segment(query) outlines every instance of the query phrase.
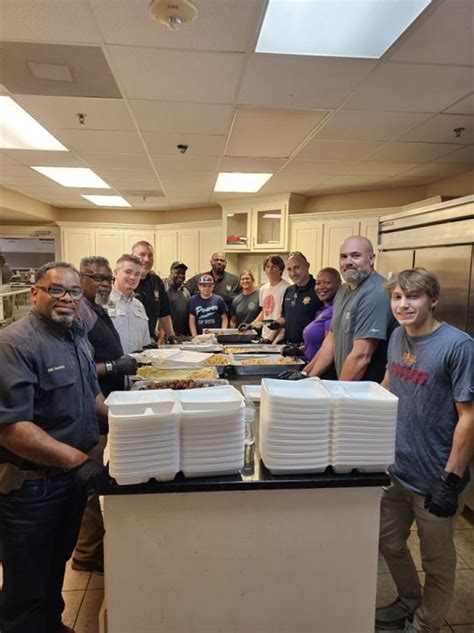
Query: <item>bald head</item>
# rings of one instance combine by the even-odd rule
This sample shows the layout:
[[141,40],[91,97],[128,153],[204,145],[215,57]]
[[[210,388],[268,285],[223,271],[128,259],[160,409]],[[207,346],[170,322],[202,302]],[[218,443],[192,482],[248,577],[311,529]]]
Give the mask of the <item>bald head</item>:
[[210,264],[211,262],[211,268],[214,273],[218,277],[222,277],[226,268],[227,260],[226,256],[224,252],[214,252],[211,257]]
[[375,255],[374,256],[373,246],[370,240],[362,236],[353,236],[346,239],[340,247],[340,254],[339,263],[341,273],[344,279],[352,288],[356,288],[361,283],[373,272]]

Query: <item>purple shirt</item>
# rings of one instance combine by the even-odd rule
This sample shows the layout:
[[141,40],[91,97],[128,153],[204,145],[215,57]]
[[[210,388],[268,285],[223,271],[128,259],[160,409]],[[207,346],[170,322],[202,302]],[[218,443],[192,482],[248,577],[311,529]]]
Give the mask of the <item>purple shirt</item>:
[[326,334],[329,330],[333,311],[333,301],[331,303],[316,311],[314,320],[307,325],[303,330],[304,350],[304,355],[309,362],[315,355],[317,353],[323,342]]

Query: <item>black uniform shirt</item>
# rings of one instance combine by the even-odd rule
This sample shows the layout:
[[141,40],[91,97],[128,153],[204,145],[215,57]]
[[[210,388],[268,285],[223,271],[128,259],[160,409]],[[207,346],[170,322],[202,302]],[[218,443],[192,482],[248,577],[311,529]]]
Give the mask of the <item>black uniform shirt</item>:
[[[64,328],[41,316],[34,310],[23,318],[0,331],[0,425],[23,421],[32,421],[55,439],[87,453],[99,442],[99,432],[95,408],[95,398],[99,391],[94,363],[85,331],[75,323],[71,328]],[[39,466],[17,456],[0,446],[0,463],[5,462],[15,463],[25,470]]]
[[282,305],[282,315],[285,319],[285,329],[284,342],[298,344],[303,343],[303,329],[314,319],[316,311],[324,305],[317,297],[315,289],[315,282],[314,278],[311,274],[308,282],[303,286],[298,286],[294,284],[288,287],[285,292]]
[[[241,292],[240,282],[238,277],[232,273],[224,272],[223,276],[215,282],[213,293],[222,297],[226,303],[229,313],[231,308],[232,302],[235,296]],[[186,282],[185,286],[193,296],[199,294],[198,283],[198,279],[205,274],[212,276],[212,271],[195,275]]]
[[150,336],[155,339],[155,331],[157,322],[160,317],[164,317],[170,315],[170,307],[168,297],[165,290],[164,284],[161,278],[152,271],[143,279],[141,280],[133,295],[144,305],[149,321],[148,321]]
[[164,282],[170,306],[173,327],[176,335],[181,336],[190,336],[189,325],[189,302],[191,295],[189,291],[184,285],[177,289],[170,278]]

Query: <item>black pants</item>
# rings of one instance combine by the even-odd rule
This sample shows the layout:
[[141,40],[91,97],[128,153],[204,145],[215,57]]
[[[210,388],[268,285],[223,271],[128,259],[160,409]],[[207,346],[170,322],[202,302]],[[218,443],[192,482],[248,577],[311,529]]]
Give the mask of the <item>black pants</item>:
[[66,473],[43,479],[26,481],[21,489],[0,496],[0,539],[3,545],[3,586],[0,605],[0,632],[5,633],[55,633],[60,625],[64,602],[61,595],[66,563],[70,557],[75,545],[87,496],[86,492],[78,489],[70,474]]

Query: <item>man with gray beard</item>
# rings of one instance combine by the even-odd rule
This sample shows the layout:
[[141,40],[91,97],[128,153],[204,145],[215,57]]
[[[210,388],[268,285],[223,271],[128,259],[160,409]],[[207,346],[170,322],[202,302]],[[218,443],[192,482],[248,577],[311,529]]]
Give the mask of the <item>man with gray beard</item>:
[[[119,335],[114,326],[112,321],[105,308],[108,303],[112,288],[113,276],[108,260],[103,257],[93,256],[82,259],[80,264],[81,286],[84,293],[84,297],[79,315],[86,329],[97,371],[101,391],[106,398],[111,391],[123,390],[125,386],[125,376],[136,373],[137,365],[135,359],[124,355]],[[71,567],[77,571],[92,571],[100,574],[103,573],[103,540],[104,530],[98,495],[90,491]],[[88,454],[102,465],[108,425],[99,419],[100,440],[97,446]]]
[[374,271],[375,256],[371,241],[361,236],[353,236],[345,240],[341,246],[339,263],[341,274],[346,283],[340,288],[335,296],[331,328],[314,360],[306,367],[306,374],[313,376],[320,376],[334,362],[339,380],[353,381],[364,380],[381,382],[385,374],[388,341],[391,333],[397,324],[391,312],[389,299],[384,291],[385,278]]

